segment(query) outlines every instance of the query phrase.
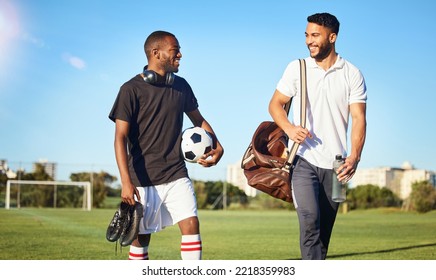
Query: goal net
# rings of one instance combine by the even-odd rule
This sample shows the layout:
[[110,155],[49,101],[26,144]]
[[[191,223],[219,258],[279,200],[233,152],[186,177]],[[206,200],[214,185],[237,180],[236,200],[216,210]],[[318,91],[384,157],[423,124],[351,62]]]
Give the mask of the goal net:
[[8,209],[15,206],[16,208],[27,207],[41,207],[64,208],[76,208],[80,207],[84,210],[90,211],[92,206],[92,197],[91,182],[85,182],[53,181],[14,180],[8,180],[6,185],[5,208]]

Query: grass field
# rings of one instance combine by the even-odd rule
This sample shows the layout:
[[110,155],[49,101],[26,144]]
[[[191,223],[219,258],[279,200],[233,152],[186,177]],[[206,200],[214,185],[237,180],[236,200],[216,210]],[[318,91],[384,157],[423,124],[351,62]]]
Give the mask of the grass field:
[[[105,240],[106,228],[115,210],[111,209],[95,209],[89,212],[75,209],[14,209],[8,210],[0,209],[0,260],[127,260],[128,247],[124,247],[115,252],[115,244]],[[332,238],[328,259],[343,260],[436,260],[436,211],[424,214],[404,212],[394,209],[375,209],[377,210],[355,211],[338,215]],[[259,259],[272,260],[299,259],[298,223],[296,213],[284,210],[276,211],[254,211],[233,210],[229,211],[199,211],[203,244],[203,260],[252,260]],[[149,253],[151,260],[166,259],[175,260],[179,259],[180,234],[177,225],[166,229],[162,232],[153,235]]]

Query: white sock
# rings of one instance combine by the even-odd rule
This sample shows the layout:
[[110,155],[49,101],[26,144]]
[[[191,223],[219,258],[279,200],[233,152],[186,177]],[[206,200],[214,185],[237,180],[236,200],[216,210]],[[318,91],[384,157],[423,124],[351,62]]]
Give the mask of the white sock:
[[181,254],[182,260],[201,260],[202,258],[202,244],[200,234],[196,234],[198,235],[182,235],[181,248]]
[[148,246],[144,247],[136,247],[131,245],[130,247],[129,256],[128,260],[149,260],[148,253]]

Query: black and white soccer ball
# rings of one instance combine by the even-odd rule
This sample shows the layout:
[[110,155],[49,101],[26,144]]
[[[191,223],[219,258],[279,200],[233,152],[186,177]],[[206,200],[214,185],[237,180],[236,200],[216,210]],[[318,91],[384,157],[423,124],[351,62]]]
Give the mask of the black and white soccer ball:
[[188,162],[192,163],[196,162],[205,154],[211,151],[213,143],[211,135],[207,131],[200,127],[192,127],[184,130],[182,134],[181,147],[183,158]]

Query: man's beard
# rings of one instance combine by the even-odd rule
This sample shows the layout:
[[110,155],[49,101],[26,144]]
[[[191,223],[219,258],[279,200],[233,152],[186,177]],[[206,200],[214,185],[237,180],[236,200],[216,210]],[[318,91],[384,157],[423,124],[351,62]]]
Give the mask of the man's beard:
[[177,73],[179,70],[178,66],[175,66],[172,64],[170,59],[166,59],[163,64],[163,69],[164,69],[166,73]]
[[317,61],[320,61],[326,58],[330,54],[332,50],[332,46],[330,44],[326,44],[324,45],[319,47],[319,52],[315,56],[311,56]]

